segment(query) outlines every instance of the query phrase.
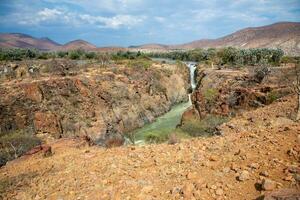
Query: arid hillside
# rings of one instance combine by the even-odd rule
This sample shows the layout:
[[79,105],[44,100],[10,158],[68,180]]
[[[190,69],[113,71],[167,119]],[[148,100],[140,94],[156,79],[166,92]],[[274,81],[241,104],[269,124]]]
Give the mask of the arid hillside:
[[250,111],[236,117],[222,126],[223,135],[207,138],[190,139],[174,145],[165,144],[141,146],[128,146],[109,149],[102,149],[98,147],[90,147],[82,141],[74,140],[60,140],[50,144],[54,154],[49,157],[44,157],[42,152],[25,156],[9,163],[0,169],[0,194],[3,199],[125,199],[226,199],[238,200],[243,199],[255,199],[265,195],[269,197],[274,196],[294,196],[294,200],[300,197],[299,186],[300,125],[290,120],[290,113],[294,111],[296,100],[293,95],[279,100],[269,106]]
[[175,49],[183,49],[206,48],[215,48],[226,47],[230,46],[240,48],[281,48],[286,54],[293,55],[300,55],[300,22],[282,22],[260,27],[252,27],[240,30],[236,32],[226,36],[216,39],[204,39],[184,44],[176,45],[170,45],[170,46],[155,44],[157,45],[143,45],[135,48],[144,49],[168,50]]
[[75,40],[62,45],[53,41],[48,38],[36,38],[25,34],[17,33],[8,33],[4,34],[0,34],[0,47],[3,48],[34,48],[39,50],[48,51],[66,51],[78,49],[83,49],[89,51],[96,50],[96,46],[87,42],[83,40]]
[[59,49],[61,45],[47,38],[35,38],[31,36],[25,34],[15,33],[9,33],[5,34],[0,34],[0,47],[5,48],[35,48],[41,50],[55,50]]
[[[55,77],[47,78],[43,72],[39,78],[28,79],[29,73],[20,77],[23,68],[13,67],[16,77],[3,77],[0,90],[3,97],[0,102],[1,114],[1,130],[24,127],[33,127],[37,135],[45,135],[49,137],[44,144],[33,149],[23,156],[8,163],[0,169],[0,197],[4,199],[178,199],[231,199],[235,200],[246,199],[279,199],[283,197],[300,198],[299,186],[300,180],[300,123],[294,121],[298,98],[292,93],[289,77],[294,65],[270,68],[263,76],[251,67],[242,69],[212,69],[199,64],[196,73],[197,86],[192,96],[192,107],[186,111],[178,128],[186,131],[195,136],[203,136],[188,139],[170,138],[168,143],[140,146],[128,145],[106,149],[98,146],[90,146],[94,143],[85,137],[75,137],[78,130],[88,134],[92,141],[100,142],[96,138],[107,137],[108,145],[119,140],[109,140],[125,130],[134,129],[168,110],[172,104],[186,99],[186,72],[175,65],[163,64],[152,64],[148,70],[120,66],[101,69],[96,66],[87,68],[72,68],[58,62],[54,64],[59,67],[47,72]],[[217,127],[209,126],[207,130],[203,120],[209,118],[212,125],[221,117],[228,119]],[[159,72],[165,76],[158,76],[155,72]],[[205,131],[215,134],[205,135]],[[73,72],[80,70],[79,74]],[[41,73],[45,70],[42,66]]]
[[60,50],[69,51],[69,50],[82,49],[89,51],[92,51],[96,50],[97,47],[94,45],[90,43],[83,40],[75,40],[70,42],[69,42],[64,45],[60,47]]

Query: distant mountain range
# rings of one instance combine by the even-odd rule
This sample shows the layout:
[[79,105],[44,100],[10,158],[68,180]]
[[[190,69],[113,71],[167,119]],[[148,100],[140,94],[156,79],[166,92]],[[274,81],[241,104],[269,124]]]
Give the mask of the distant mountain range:
[[[184,44],[174,45],[152,44],[148,44],[137,46],[130,46],[129,49],[136,50],[149,50],[163,51],[175,49],[183,49],[206,48],[212,47],[217,48],[229,46],[240,48],[280,48],[285,51],[286,54],[293,55],[300,55],[300,22],[281,22],[260,27],[252,27],[243,29],[229,35],[216,39],[203,39]],[[98,48],[94,45],[83,40],[75,40],[62,45],[55,42],[48,38],[35,38],[26,34],[16,33],[2,33],[0,36],[0,47],[9,48],[34,48],[47,51],[67,50],[71,50],[80,48],[86,50],[104,51],[127,50],[127,48],[119,47],[108,47]]]
[[183,49],[206,48],[212,47],[217,48],[229,46],[240,48],[281,48],[286,54],[293,55],[300,55],[300,22],[281,22],[270,25],[260,27],[256,27],[246,28],[238,31],[229,35],[216,39],[205,39],[199,40],[184,44],[176,45],[149,44],[138,46],[136,46],[133,48],[158,50]]
[[85,50],[96,50],[97,48],[96,46],[90,43],[83,40],[75,40],[67,43],[63,45],[59,44],[48,38],[35,38],[31,36],[25,34],[17,33],[3,33],[5,34],[0,34],[0,47],[9,48],[36,48],[36,49],[48,51],[69,50],[81,48]]

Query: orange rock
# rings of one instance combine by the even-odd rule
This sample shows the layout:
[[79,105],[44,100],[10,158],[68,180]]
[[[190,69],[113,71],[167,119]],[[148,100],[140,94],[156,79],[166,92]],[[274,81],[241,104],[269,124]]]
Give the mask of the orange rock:
[[37,132],[48,133],[57,138],[59,138],[61,134],[61,128],[58,120],[56,116],[53,114],[49,112],[46,113],[38,112],[34,114],[34,123],[35,131]]
[[36,83],[24,83],[26,84],[22,84],[22,88],[24,89],[26,97],[32,100],[37,102],[41,102],[43,97],[41,92],[39,88]]

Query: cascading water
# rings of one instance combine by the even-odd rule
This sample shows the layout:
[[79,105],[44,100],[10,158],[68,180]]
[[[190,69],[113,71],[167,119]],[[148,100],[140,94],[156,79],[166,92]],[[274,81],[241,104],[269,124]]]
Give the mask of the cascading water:
[[192,90],[194,90],[196,87],[195,79],[195,75],[196,63],[190,62],[185,64],[188,66],[190,73],[190,81]]
[[[175,106],[168,112],[161,116],[156,119],[155,122],[148,124],[141,128],[134,131],[132,134],[135,135],[135,144],[140,145],[141,145],[145,144],[145,140],[149,134],[154,134],[165,135],[171,133],[174,129],[175,131],[176,127],[180,122],[182,114],[192,105],[191,98],[191,93],[187,96],[189,96],[189,101],[187,102],[182,103]],[[185,63],[188,68],[189,68],[190,76],[190,82],[192,91],[196,88],[195,77],[196,62],[187,62]]]
[[[189,69],[190,75],[190,82],[192,90],[193,92],[196,87],[195,78],[196,63],[192,62],[188,62],[186,63],[185,63]],[[191,94],[192,93],[188,94],[189,99],[189,103],[192,104],[191,99]]]

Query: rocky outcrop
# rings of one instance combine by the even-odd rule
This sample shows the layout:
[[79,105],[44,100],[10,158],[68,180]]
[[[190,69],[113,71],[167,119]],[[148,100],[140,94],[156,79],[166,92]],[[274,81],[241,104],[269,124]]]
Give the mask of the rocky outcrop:
[[267,70],[253,67],[251,68],[246,68],[242,70],[228,69],[216,70],[218,69],[208,69],[198,65],[197,73],[196,71],[197,87],[191,98],[194,107],[187,111],[183,115],[182,122],[190,120],[200,120],[205,118],[209,115],[214,115],[228,117],[234,116],[244,111],[260,107],[271,103],[275,100],[292,92],[292,90],[289,86],[289,80],[286,76],[291,70],[287,67],[269,68],[267,71],[259,81],[257,79],[257,74]]
[[50,135],[54,138],[80,136],[87,136],[94,142],[106,146],[114,146],[122,144],[124,140],[124,134],[142,126],[147,123],[151,122],[157,117],[165,113],[174,105],[180,102],[187,101],[188,75],[187,69],[169,65],[162,66],[154,63],[150,68],[117,66],[111,68],[103,69],[92,67],[85,69],[73,76],[54,72],[49,74],[43,74],[37,78],[29,77],[21,80],[17,79],[2,81],[0,88],[0,132],[5,133],[19,129],[27,129],[37,133]]

